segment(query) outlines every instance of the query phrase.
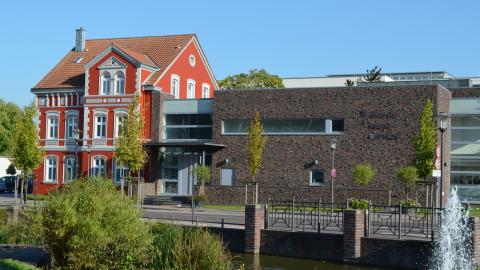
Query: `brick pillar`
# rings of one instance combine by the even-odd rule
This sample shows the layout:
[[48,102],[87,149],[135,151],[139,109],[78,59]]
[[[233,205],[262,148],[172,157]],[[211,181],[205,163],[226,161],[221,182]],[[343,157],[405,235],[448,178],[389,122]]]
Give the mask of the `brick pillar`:
[[475,266],[479,266],[480,264],[480,218],[476,217],[470,217],[468,221],[471,231],[471,239],[470,246],[471,250],[470,251],[472,255],[473,258],[473,262]]
[[258,254],[260,250],[261,236],[261,229],[263,229],[264,223],[264,210],[263,205],[257,204],[255,205],[245,205],[245,245],[244,249],[245,253]]
[[365,225],[365,212],[361,210],[345,210],[343,220],[344,227],[343,230],[343,258],[344,262],[356,262],[361,254],[361,239],[364,235]]

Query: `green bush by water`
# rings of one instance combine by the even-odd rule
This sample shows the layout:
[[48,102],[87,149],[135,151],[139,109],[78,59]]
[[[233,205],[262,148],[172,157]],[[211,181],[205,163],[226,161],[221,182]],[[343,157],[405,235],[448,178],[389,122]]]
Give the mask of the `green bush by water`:
[[188,270],[216,270],[231,269],[231,256],[224,248],[219,238],[211,234],[204,229],[185,227],[175,227],[170,225],[158,223],[153,225],[151,230],[154,237],[151,254],[152,261],[150,267],[151,269]]
[[5,270],[38,270],[38,268],[36,268],[30,265],[11,259],[3,259],[1,260],[0,261],[0,269]]

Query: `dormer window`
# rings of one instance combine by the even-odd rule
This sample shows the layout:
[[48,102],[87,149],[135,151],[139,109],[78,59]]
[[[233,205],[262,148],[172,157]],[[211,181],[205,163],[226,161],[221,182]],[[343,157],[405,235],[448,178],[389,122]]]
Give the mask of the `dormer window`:
[[101,76],[101,84],[102,88],[101,90],[101,94],[105,95],[109,95],[111,91],[111,76],[109,72],[103,72]]
[[125,92],[125,77],[123,72],[121,71],[119,71],[115,73],[114,81],[115,83],[115,93],[118,94],[124,94]]

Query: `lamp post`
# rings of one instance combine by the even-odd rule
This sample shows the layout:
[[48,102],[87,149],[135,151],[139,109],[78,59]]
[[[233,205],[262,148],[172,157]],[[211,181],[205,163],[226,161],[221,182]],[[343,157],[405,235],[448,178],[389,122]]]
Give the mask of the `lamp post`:
[[441,134],[441,143],[440,141],[441,146],[440,161],[441,161],[440,172],[440,185],[439,183],[440,191],[439,189],[440,197],[439,195],[440,199],[439,205],[441,209],[443,206],[443,199],[444,191],[443,193],[444,172],[444,134],[448,127],[447,117],[447,113],[443,112],[440,112],[438,116],[439,116],[439,126],[438,128]]
[[75,174],[74,179],[77,179],[78,175],[78,145],[80,141],[80,135],[81,131],[78,127],[72,132],[74,133],[75,143],[75,157],[74,172]]
[[335,138],[330,140],[330,148],[332,152],[332,156],[331,175],[331,206],[333,210],[334,198],[334,181],[335,159],[335,152],[337,145],[337,141]]

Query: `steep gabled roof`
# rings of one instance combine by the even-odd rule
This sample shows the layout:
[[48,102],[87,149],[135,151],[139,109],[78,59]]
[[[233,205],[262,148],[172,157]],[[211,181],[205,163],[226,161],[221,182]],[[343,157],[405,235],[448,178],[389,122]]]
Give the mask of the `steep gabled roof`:
[[[72,49],[67,54],[36,86],[32,88],[33,91],[42,89],[61,88],[84,88],[85,76],[84,65],[89,62],[96,56],[108,47],[114,45],[141,63],[154,67],[158,67],[160,71],[164,71],[194,36],[193,34],[186,34],[184,35],[158,36],[124,38],[96,39],[86,40],[85,51],[80,52],[76,52]],[[83,58],[79,63],[76,63],[80,57]]]

